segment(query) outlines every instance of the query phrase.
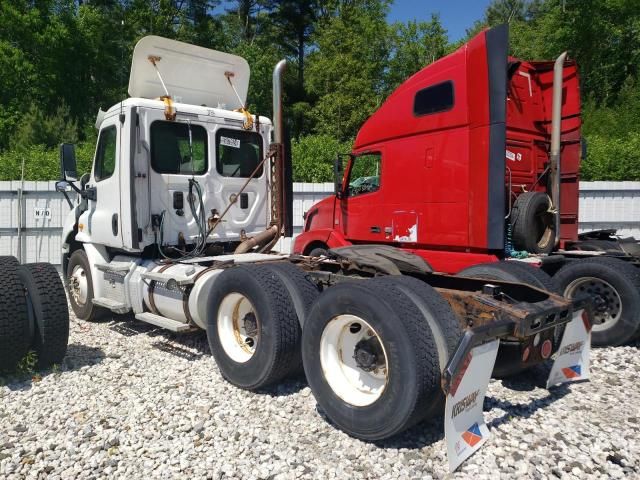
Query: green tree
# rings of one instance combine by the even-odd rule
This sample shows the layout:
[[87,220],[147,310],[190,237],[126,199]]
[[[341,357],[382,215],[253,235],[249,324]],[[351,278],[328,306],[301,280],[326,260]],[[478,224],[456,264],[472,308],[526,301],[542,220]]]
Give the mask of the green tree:
[[384,73],[387,65],[389,29],[386,20],[389,2],[368,0],[339,1],[333,15],[320,22],[314,37],[314,50],[309,54],[307,70],[306,87],[311,96],[315,99],[309,115],[315,125],[314,129],[317,133],[334,136],[342,141],[354,137],[359,127],[381,102],[384,95]]
[[304,94],[304,70],[307,48],[315,28],[319,12],[319,0],[270,0],[268,4],[271,19],[276,29],[278,40],[285,53],[292,56],[296,59],[298,97],[301,98]]
[[429,22],[410,21],[406,23],[396,23],[391,26],[392,30],[390,41],[391,56],[387,70],[386,83],[386,88],[389,93],[409,77],[418,71],[446,54],[449,46],[447,33],[442,25],[438,15],[433,14]]
[[341,142],[333,136],[325,135],[308,135],[292,142],[293,178],[295,182],[329,182],[333,181],[333,165],[337,154],[343,154],[351,152],[352,142],[348,141]]

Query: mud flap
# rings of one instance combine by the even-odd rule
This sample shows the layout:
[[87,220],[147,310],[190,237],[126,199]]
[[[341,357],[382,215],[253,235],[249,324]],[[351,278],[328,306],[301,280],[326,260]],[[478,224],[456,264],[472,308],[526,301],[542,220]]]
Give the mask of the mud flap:
[[547,388],[564,383],[581,380],[585,380],[589,378],[589,365],[591,334],[591,324],[586,311],[581,309],[574,312],[572,320],[567,325],[552,368],[547,381]]
[[489,431],[484,421],[483,412],[483,405],[484,399],[494,366],[499,345],[497,339],[473,348],[466,357],[457,375],[453,378],[446,398],[445,415],[445,439],[447,446],[447,454],[450,472],[456,471],[457,467],[476,451],[485,443],[489,436]]

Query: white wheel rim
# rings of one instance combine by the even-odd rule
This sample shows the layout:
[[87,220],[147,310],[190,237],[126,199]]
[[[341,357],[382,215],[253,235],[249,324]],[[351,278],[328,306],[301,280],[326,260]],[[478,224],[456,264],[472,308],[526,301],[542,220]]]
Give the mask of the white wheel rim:
[[[222,301],[218,310],[217,319],[217,323],[218,335],[222,346],[226,354],[234,361],[240,363],[244,363],[250,360],[255,353],[260,336],[260,323],[254,308],[250,301],[244,295],[237,293],[230,293]],[[247,321],[251,322],[252,318],[246,315],[252,315],[257,327],[255,332],[247,331]]]
[[77,264],[73,269],[69,279],[69,289],[72,297],[77,305],[83,306],[86,304],[88,296],[88,283],[85,271],[83,267]]
[[[365,321],[358,316],[344,314],[334,318],[325,326],[320,342],[320,357],[323,374],[327,382],[335,394],[350,405],[361,407],[371,405],[379,399],[384,391],[388,382],[389,374],[387,355],[380,337],[374,329]],[[383,359],[378,357],[375,369],[369,371],[360,367],[354,357],[356,346],[362,340],[378,341]]]
[[596,301],[596,305],[594,305],[593,322],[592,330],[596,332],[606,330],[610,328],[619,321],[622,314],[622,301],[617,291],[611,284],[600,278],[592,277],[581,277],[571,282],[565,289],[565,297],[572,298],[578,293],[587,295]]

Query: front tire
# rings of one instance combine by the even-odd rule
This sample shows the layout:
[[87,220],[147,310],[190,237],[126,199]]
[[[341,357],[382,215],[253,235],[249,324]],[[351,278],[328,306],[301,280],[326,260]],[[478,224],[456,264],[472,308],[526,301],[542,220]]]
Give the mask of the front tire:
[[208,300],[208,312],[207,335],[211,351],[223,377],[231,383],[241,388],[255,390],[268,386],[300,368],[300,344],[301,330],[293,301],[279,275],[268,268],[258,265],[242,265],[231,268],[220,274],[214,285]]
[[73,311],[77,318],[83,320],[92,322],[106,318],[107,314],[107,310],[97,306],[92,303],[94,297],[93,284],[91,270],[87,255],[84,250],[80,249],[73,252],[70,257],[67,269],[66,279],[69,296],[69,301]]
[[640,329],[640,269],[622,260],[607,257],[581,259],[571,262],[561,268],[554,277],[565,295],[570,298],[580,295],[587,295],[595,301],[594,308],[594,318],[592,330],[592,345],[601,347],[608,346],[618,346],[634,338]]
[[371,441],[380,440],[396,435],[424,419],[433,405],[440,402],[440,375],[437,347],[429,326],[422,317],[418,308],[402,291],[392,285],[382,285],[372,281],[338,284],[323,292],[311,311],[303,332],[302,351],[305,374],[318,404],[332,422],[349,435]]
[[309,256],[314,257],[320,257],[324,256],[324,257],[328,256],[328,250],[327,248],[319,247],[315,247],[317,248],[313,248],[309,253]]

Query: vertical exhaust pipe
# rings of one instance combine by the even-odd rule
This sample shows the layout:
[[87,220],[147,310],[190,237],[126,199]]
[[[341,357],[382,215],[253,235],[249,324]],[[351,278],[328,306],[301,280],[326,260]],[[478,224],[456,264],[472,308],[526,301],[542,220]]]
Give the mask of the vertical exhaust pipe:
[[273,112],[274,134],[274,143],[283,144],[284,139],[283,132],[282,98],[283,82],[282,78],[288,62],[284,59],[279,61],[275,67],[273,73]]
[[564,63],[567,56],[567,52],[563,52],[556,60],[554,66],[552,100],[552,117],[551,138],[550,161],[550,173],[551,193],[552,207],[556,210],[555,219],[555,245],[558,246],[560,238],[560,195],[561,173],[561,160],[560,156],[561,138],[562,104],[563,74]]
[[240,243],[233,253],[237,254],[249,252],[257,248],[260,253],[269,252],[277,242],[282,232],[284,218],[286,214],[285,210],[284,174],[283,169],[284,157],[283,110],[282,106],[283,76],[287,61],[283,59],[276,64],[273,73],[273,113],[274,141],[272,145],[276,149],[271,161],[275,162],[276,168],[269,168],[269,182],[271,207],[270,212],[271,222],[266,230]]

